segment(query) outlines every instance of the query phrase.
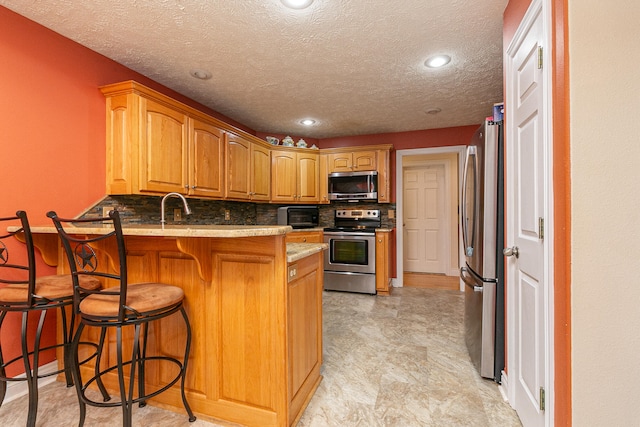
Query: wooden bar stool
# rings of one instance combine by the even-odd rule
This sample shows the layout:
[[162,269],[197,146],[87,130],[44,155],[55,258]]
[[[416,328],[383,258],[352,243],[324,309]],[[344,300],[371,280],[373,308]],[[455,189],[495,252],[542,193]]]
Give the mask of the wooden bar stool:
[[[69,321],[65,308],[73,304],[74,291],[72,277],[68,275],[59,275],[36,277],[35,253],[27,215],[24,211],[18,211],[15,216],[0,218],[0,284],[5,284],[0,289],[0,331],[8,312],[22,313],[21,328],[21,354],[5,362],[0,341],[0,406],[6,395],[7,383],[15,381],[26,381],[28,386],[29,406],[26,426],[35,426],[38,404],[38,379],[65,372],[67,386],[73,386],[70,359],[71,342],[76,316],[71,312]],[[48,311],[56,308],[60,309],[62,325],[63,343],[40,348],[42,331]],[[41,352],[55,349],[59,347],[63,347],[64,361],[62,369],[42,375],[38,371]],[[39,312],[40,316],[34,340],[29,343],[28,317],[31,312]],[[26,376],[9,378],[6,374],[6,367],[21,361],[23,364]],[[80,283],[81,288],[93,291],[101,288],[101,281],[92,277],[85,277]],[[26,245],[17,244],[8,240],[15,238],[17,234]],[[5,231],[8,226],[18,227],[14,232]]]
[[[103,364],[101,354],[96,360],[96,368],[91,378],[83,378],[79,365],[74,365],[73,376],[80,404],[80,427],[84,423],[87,405],[99,407],[122,407],[123,426],[130,427],[132,422],[132,409],[134,404],[145,405],[147,400],[167,390],[179,381],[182,402],[191,423],[196,419],[187,401],[184,389],[187,365],[191,342],[191,327],[183,304],[185,292],[180,287],[162,283],[129,283],[127,275],[127,256],[119,213],[113,209],[106,218],[68,219],[59,218],[53,210],[47,214],[52,220],[58,232],[68,259],[71,274],[77,289],[83,276],[103,279],[104,289],[94,292],[82,299],[74,298],[74,311],[79,317],[79,324],[72,345],[71,357],[77,360],[77,348],[85,326],[99,327],[103,335],[106,330],[116,331],[116,349],[109,348],[109,355],[115,353],[115,363],[108,361]],[[183,360],[168,354],[148,354],[148,343],[149,327],[154,324],[154,334],[162,334],[162,329],[158,321],[179,312],[185,323],[185,347]],[[167,365],[177,367],[177,374],[164,383],[147,387],[145,383],[146,367],[151,362],[163,367]],[[97,382],[114,383],[114,373],[120,399],[111,403],[111,396],[102,389],[103,402],[92,400],[86,393],[88,387]],[[90,231],[83,231],[81,227],[90,227]],[[176,337],[164,337],[171,340]]]

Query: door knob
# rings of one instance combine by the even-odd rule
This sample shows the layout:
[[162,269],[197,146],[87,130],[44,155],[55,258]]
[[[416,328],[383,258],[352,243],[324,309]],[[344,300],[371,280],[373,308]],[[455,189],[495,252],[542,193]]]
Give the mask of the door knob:
[[506,257],[515,256],[517,259],[519,256],[519,250],[517,246],[512,246],[514,247],[503,249],[503,255],[508,256]]

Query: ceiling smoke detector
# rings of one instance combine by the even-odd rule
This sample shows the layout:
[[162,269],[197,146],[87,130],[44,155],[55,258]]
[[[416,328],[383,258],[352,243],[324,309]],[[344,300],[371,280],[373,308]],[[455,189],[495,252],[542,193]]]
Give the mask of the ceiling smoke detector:
[[282,3],[287,7],[294,9],[303,9],[309,6],[310,6],[313,1],[314,0],[281,0]]
[[210,79],[213,75],[209,72],[204,70],[198,69],[194,69],[189,72],[191,76],[197,79],[204,80]]

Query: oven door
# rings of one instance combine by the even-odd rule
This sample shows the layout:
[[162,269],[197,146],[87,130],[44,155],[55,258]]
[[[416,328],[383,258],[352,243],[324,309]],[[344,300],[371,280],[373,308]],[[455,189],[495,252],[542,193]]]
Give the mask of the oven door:
[[324,263],[324,271],[365,273],[375,274],[375,233],[351,232],[324,232],[324,240],[329,246],[328,251],[325,252]]

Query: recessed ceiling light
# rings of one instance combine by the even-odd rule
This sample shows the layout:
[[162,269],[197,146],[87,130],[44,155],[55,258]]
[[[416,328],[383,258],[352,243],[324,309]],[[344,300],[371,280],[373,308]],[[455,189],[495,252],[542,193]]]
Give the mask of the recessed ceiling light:
[[310,126],[316,123],[316,121],[312,119],[304,119],[300,121],[300,123],[306,126]]
[[314,0],[281,0],[282,3],[287,7],[294,9],[303,9],[309,6],[313,1]]
[[198,79],[205,80],[209,79],[213,76],[210,72],[204,70],[198,69],[194,69],[189,72],[191,76]]
[[437,55],[427,59],[425,62],[425,65],[430,68],[439,68],[447,64],[451,61],[451,58],[447,55]]
[[435,115],[442,111],[441,110],[440,108],[433,108],[426,110],[426,113],[431,115]]

